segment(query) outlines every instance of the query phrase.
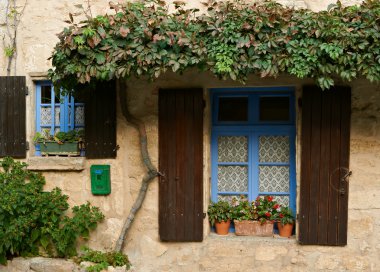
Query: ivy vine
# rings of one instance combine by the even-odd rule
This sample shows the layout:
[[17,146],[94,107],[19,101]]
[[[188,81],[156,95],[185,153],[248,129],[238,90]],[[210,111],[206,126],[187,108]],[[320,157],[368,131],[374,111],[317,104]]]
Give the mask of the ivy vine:
[[334,85],[334,79],[339,78],[347,82],[360,76],[372,81],[380,81],[380,0],[366,0],[359,6],[343,7],[340,2],[327,11],[313,12],[309,10],[288,8],[271,1],[256,3],[237,1],[221,2],[210,0],[205,4],[205,12],[201,12],[197,9],[186,9],[180,2],[176,2],[174,10],[160,0],[153,0],[121,4],[109,3],[115,13],[95,17],[76,24],[71,17],[70,25],[59,34],[60,41],[56,46],[52,56],[53,68],[49,74],[55,84],[67,90],[72,90],[79,84],[89,83],[98,80],[146,76],[152,80],[169,70],[180,73],[190,68],[197,68],[202,71],[208,70],[221,79],[229,78],[244,82],[249,74],[258,74],[262,77],[275,77],[281,73],[287,73],[300,78],[314,78],[319,86],[326,89]]

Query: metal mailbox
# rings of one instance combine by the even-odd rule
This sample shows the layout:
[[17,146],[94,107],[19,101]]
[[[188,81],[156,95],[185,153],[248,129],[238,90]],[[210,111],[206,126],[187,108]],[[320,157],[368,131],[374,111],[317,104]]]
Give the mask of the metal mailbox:
[[92,165],[90,169],[91,177],[91,188],[92,194],[97,195],[107,195],[111,193],[110,172],[110,165]]

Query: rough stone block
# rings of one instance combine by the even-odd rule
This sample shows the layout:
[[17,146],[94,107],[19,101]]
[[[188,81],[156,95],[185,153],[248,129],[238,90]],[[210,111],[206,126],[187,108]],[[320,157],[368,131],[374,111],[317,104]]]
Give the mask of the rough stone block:
[[77,271],[78,267],[77,266],[74,262],[70,260],[60,259],[46,258],[39,257],[31,259],[30,266],[30,268],[36,272],[64,272]]

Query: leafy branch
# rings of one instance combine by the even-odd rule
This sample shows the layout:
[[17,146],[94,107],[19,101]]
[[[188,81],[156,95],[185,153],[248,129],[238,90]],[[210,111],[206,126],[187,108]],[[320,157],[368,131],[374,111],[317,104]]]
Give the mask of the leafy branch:
[[176,4],[173,12],[169,12],[169,7],[162,0],[152,0],[122,4],[109,3],[115,13],[88,19],[78,24],[72,22],[59,36],[60,41],[56,46],[52,56],[54,69],[50,69],[50,78],[58,85],[70,90],[81,84],[97,80],[108,80],[122,78],[146,76],[151,79],[157,78],[168,70],[181,73],[190,68],[209,70],[217,77],[223,79],[229,78],[244,82],[249,74],[257,74],[263,77],[275,77],[281,73],[287,73],[300,78],[314,78],[319,86],[326,89],[332,86],[336,78],[349,81],[358,77],[364,77],[371,81],[380,81],[380,49],[378,45],[380,37],[379,30],[380,0],[366,0],[359,6],[344,7],[338,2],[327,11],[315,12],[308,10],[295,10],[270,1],[259,3],[236,1],[221,2],[210,0],[204,4],[207,12],[202,14],[196,9],[185,9],[182,5]]

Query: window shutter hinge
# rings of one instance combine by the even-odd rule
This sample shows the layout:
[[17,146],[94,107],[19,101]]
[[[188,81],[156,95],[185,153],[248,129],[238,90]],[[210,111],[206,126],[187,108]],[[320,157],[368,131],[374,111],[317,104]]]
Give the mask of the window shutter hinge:
[[202,100],[203,108],[204,110],[206,107],[206,101],[204,100]]
[[296,214],[296,220],[300,219],[299,218],[299,214]]
[[298,107],[301,108],[302,108],[302,98],[299,98],[298,101]]
[[30,149],[30,146],[29,141],[26,141],[25,145],[25,149],[28,150]]
[[203,213],[203,217],[205,220],[206,216],[206,213]]
[[25,94],[26,96],[29,95],[29,90],[28,86],[25,86]]

